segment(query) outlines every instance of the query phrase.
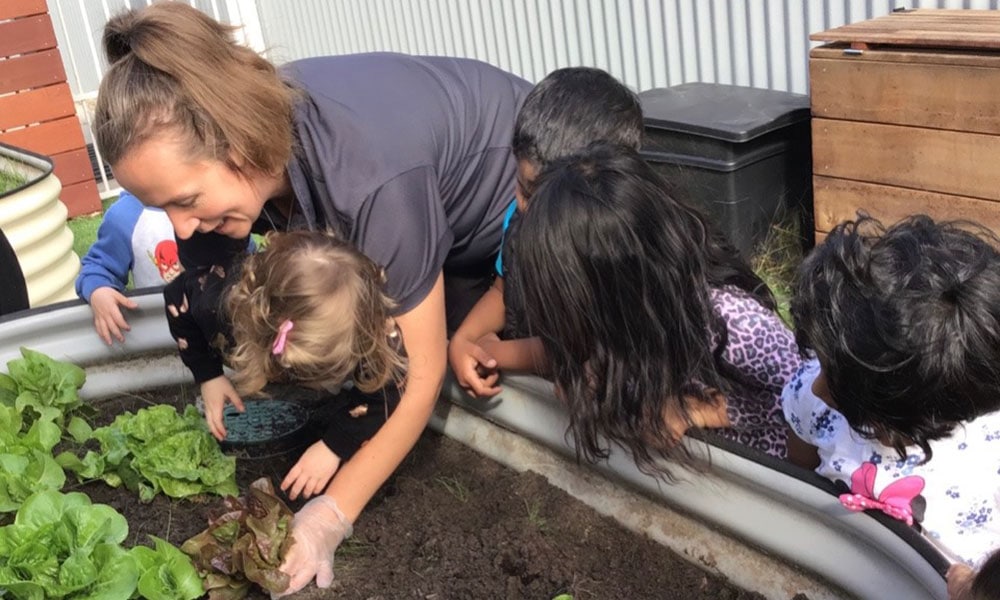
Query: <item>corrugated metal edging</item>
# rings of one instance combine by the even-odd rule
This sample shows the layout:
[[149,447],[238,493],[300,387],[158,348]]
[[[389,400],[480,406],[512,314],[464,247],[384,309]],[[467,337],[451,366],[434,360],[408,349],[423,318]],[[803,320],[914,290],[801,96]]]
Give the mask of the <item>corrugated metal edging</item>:
[[808,34],[886,14],[896,8],[998,8],[998,0],[694,0],[297,0],[257,0],[262,28],[271,58],[278,62],[310,56],[375,51],[395,51],[415,54],[475,57],[536,82],[553,69],[585,64],[605,69],[638,91],[695,81],[715,82],[808,93]]

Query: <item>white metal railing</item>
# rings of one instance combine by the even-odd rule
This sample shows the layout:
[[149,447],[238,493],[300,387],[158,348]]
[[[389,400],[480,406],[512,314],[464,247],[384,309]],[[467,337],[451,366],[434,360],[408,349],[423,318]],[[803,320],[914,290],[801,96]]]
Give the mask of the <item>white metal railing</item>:
[[[243,41],[278,63],[308,56],[376,51],[460,56],[481,59],[536,82],[555,68],[587,64],[605,69],[638,91],[695,81],[714,82],[808,93],[808,34],[890,13],[895,8],[997,9],[1000,0],[184,0],[221,20],[241,27]],[[99,47],[100,34],[108,16],[126,7],[147,4],[152,0],[48,0],[87,141],[91,140],[92,105],[105,66]],[[100,189],[105,196],[118,192],[98,156]]]

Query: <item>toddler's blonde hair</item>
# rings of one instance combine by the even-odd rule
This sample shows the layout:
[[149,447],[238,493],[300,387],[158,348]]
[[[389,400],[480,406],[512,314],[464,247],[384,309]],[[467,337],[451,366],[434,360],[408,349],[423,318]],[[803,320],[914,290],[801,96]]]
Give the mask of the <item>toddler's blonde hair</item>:
[[[257,393],[270,381],[291,381],[310,386],[339,385],[350,379],[363,392],[373,392],[392,382],[400,383],[405,366],[390,313],[395,304],[383,292],[385,278],[382,269],[350,244],[329,233],[308,231],[268,234],[262,251],[247,258],[238,282],[228,293],[224,304],[231,321],[235,345],[229,359],[235,372],[234,383],[240,393],[246,395]],[[293,323],[281,352],[276,354],[271,349],[285,320]]]

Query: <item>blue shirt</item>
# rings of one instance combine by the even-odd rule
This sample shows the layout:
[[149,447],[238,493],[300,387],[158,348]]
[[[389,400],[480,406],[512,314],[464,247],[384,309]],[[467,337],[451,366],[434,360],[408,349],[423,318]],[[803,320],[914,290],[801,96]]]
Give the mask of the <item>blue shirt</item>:
[[503,263],[503,249],[506,242],[506,237],[511,221],[517,210],[517,202],[516,199],[511,202],[504,215],[502,227],[502,232],[500,249],[498,253],[495,265],[497,276],[504,277]]

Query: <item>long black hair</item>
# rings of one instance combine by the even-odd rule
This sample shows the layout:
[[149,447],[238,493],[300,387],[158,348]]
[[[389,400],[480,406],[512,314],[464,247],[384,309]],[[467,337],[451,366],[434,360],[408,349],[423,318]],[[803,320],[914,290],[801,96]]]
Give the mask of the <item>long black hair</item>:
[[713,390],[724,391],[728,388],[720,358],[727,342],[726,327],[711,305],[710,288],[736,284],[769,307],[774,305],[770,291],[729,246],[722,245],[700,213],[672,197],[668,184],[631,149],[600,144],[591,146],[586,153],[554,162],[540,176],[531,203],[513,237],[513,276],[528,331],[542,339],[560,397],[567,403],[578,456],[594,461],[609,456],[605,437],[627,449],[643,471],[671,476],[667,469],[655,465],[655,456],[683,460],[689,457],[666,423],[667,413],[687,420],[686,402],[715,402]]
[[1000,257],[997,237],[983,228],[967,223],[936,223],[927,216],[913,216],[887,229],[874,219],[864,217],[838,225],[800,266],[791,308],[800,347],[814,349],[822,366],[833,402],[855,431],[870,439],[877,439],[905,456],[907,445],[919,445],[928,459],[932,456],[929,442],[949,435],[958,424],[1000,409]]

